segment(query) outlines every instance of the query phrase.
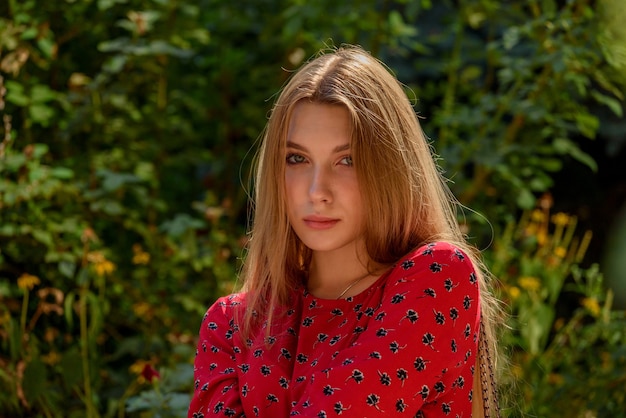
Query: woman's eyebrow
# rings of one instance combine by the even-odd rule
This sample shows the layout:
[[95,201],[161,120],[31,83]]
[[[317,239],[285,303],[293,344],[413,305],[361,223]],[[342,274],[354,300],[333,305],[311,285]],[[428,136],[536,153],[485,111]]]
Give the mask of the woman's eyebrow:
[[[307,148],[297,143],[291,141],[287,141],[286,143],[286,147],[289,148],[297,149],[303,151],[307,151]],[[337,146],[333,149],[333,153],[341,152],[343,151],[350,150],[351,146],[349,143],[348,143],[341,145]]]
[[288,148],[292,148],[304,151],[308,150],[306,148],[306,147],[291,141],[287,141],[286,143],[286,147]]
[[350,150],[351,146],[350,143],[346,143],[346,144],[341,145],[334,148],[333,151],[335,153]]

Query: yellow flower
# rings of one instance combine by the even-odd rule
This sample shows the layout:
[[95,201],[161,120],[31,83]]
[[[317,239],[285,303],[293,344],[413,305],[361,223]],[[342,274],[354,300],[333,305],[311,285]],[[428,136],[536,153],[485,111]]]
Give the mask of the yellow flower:
[[533,236],[536,234],[537,230],[537,225],[533,224],[529,224],[525,229],[524,232],[525,236]]
[[149,314],[151,310],[151,305],[145,302],[139,302],[134,304],[133,304],[132,308],[134,312],[136,315],[141,317],[145,316]]
[[133,264],[141,264],[145,265],[149,263],[150,259],[150,254],[144,251],[143,251],[142,247],[138,244],[134,244],[133,247],[133,252],[134,254],[132,260]]
[[96,273],[97,275],[102,277],[113,272],[114,271],[116,266],[111,262],[108,260],[103,260],[102,262],[96,263],[94,267],[95,267]]
[[36,285],[40,284],[40,279],[36,276],[25,273],[18,278],[17,283],[19,288],[25,290],[32,290]]
[[531,291],[536,291],[540,289],[541,287],[541,283],[539,279],[535,277],[529,276],[523,276],[525,277],[521,277],[518,281],[519,286],[526,290]]
[[511,286],[508,288],[508,292],[511,298],[512,299],[514,300],[518,298],[519,297],[521,292],[519,288],[515,286]]
[[559,246],[560,247],[555,248],[554,253],[554,255],[558,257],[559,258],[564,258],[567,254],[567,249]]
[[87,259],[90,263],[94,264],[95,271],[98,276],[102,277],[113,272],[116,268],[115,264],[105,258],[101,251],[95,251],[87,254]]
[[538,209],[536,209],[532,211],[531,216],[532,221],[537,223],[541,223],[544,221],[545,217],[545,216],[544,212]]
[[594,317],[599,317],[601,312],[601,309],[598,302],[596,298],[590,297],[588,297],[583,299],[582,304]]
[[148,382],[151,382],[155,379],[160,379],[160,375],[150,362],[143,360],[137,360],[134,364],[129,367],[129,369],[132,373],[137,375],[137,381],[141,384]]
[[90,263],[94,263],[95,264],[103,262],[105,259],[104,255],[99,251],[92,251],[94,252],[89,252],[87,255],[87,259]]
[[144,367],[147,363],[145,360],[137,360],[136,362],[132,364],[129,368],[129,371],[135,374],[140,374]]
[[551,217],[552,222],[556,225],[559,226],[564,226],[568,225],[570,221],[570,217],[566,214],[562,212],[559,212]]
[[50,365],[54,365],[60,362],[61,360],[61,356],[57,351],[53,351],[49,353],[41,356],[41,360],[46,364]]
[[546,231],[545,232],[542,228],[536,235],[538,244],[541,246],[543,246],[546,242],[548,237]]

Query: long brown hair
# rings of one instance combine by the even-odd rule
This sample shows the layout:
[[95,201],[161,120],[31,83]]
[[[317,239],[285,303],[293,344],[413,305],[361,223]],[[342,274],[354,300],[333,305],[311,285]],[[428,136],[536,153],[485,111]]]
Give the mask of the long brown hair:
[[[359,47],[343,47],[320,55],[303,66],[286,84],[273,107],[256,160],[253,218],[246,258],[242,272],[243,290],[247,292],[247,308],[243,316],[243,324],[252,324],[259,318],[267,318],[271,323],[274,307],[287,303],[290,290],[297,286],[303,269],[307,268],[311,253],[298,239],[288,222],[285,199],[285,150],[288,127],[295,105],[302,100],[344,106],[350,114],[352,131],[351,147],[366,212],[365,243],[371,261],[382,264],[391,264],[420,245],[439,240],[453,243],[468,254],[475,266],[479,277],[482,316],[480,345],[487,356],[478,356],[476,373],[494,366],[496,349],[493,325],[498,319],[498,304],[489,289],[489,275],[475,249],[466,243],[458,224],[456,210],[458,205],[435,162],[432,150],[420,126],[417,116],[400,83],[383,64]],[[479,379],[474,396],[486,399],[485,411],[495,407],[493,379]]]

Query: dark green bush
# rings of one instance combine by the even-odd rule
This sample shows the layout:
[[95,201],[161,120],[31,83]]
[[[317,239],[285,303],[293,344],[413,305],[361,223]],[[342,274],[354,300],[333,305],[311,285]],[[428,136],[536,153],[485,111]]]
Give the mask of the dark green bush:
[[[615,0],[605,0],[600,8],[584,0],[501,5],[496,0],[474,0],[460,3],[420,1],[310,2],[279,0],[240,3],[212,0],[67,0],[48,2],[10,0],[0,5],[0,299],[0,416],[184,416],[192,384],[190,376],[197,328],[205,309],[217,296],[233,291],[246,237],[248,170],[274,95],[292,71],[321,48],[345,43],[359,43],[389,64],[415,98],[425,126],[461,201],[487,216],[496,231],[492,232],[479,217],[467,214],[468,233],[479,243],[496,240],[485,256],[502,280],[502,297],[511,303],[513,332],[505,338],[513,372],[506,386],[523,377],[519,390],[528,399],[506,411],[508,416],[547,414],[552,402],[576,398],[579,416],[612,416],[625,408],[626,402],[614,389],[624,382],[624,316],[612,310],[599,273],[578,266],[580,260],[567,264],[554,280],[521,270],[535,266],[518,246],[527,238],[505,234],[521,210],[535,207],[536,197],[549,190],[565,159],[579,160],[579,170],[593,170],[596,164],[581,148],[599,130],[598,108],[605,108],[622,118],[626,67],[620,48],[624,41]],[[579,296],[570,319],[559,321],[553,310],[566,290]],[[518,279],[535,276],[541,290],[559,281],[548,299],[520,286]],[[602,364],[591,364],[590,352],[602,351]],[[531,337],[523,329],[531,323],[542,324]],[[579,287],[567,290],[564,283],[576,279]],[[520,299],[510,300],[512,287],[518,287]]]

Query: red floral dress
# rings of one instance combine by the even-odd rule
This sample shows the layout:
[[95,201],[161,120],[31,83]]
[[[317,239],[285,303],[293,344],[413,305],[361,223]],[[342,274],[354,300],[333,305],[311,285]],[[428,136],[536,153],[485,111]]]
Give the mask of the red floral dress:
[[366,290],[356,296],[338,300],[318,299],[303,289],[295,290],[290,305],[277,310],[269,333],[264,329],[247,339],[243,338],[234,315],[235,309],[245,308],[245,294],[237,294],[219,299],[207,312],[202,322],[195,364],[195,389],[187,417],[198,418],[219,416],[281,418],[290,416],[313,417],[389,417],[471,417],[472,387],[480,313],[478,283],[473,265],[464,253],[448,243],[440,242],[423,246],[402,259]]

